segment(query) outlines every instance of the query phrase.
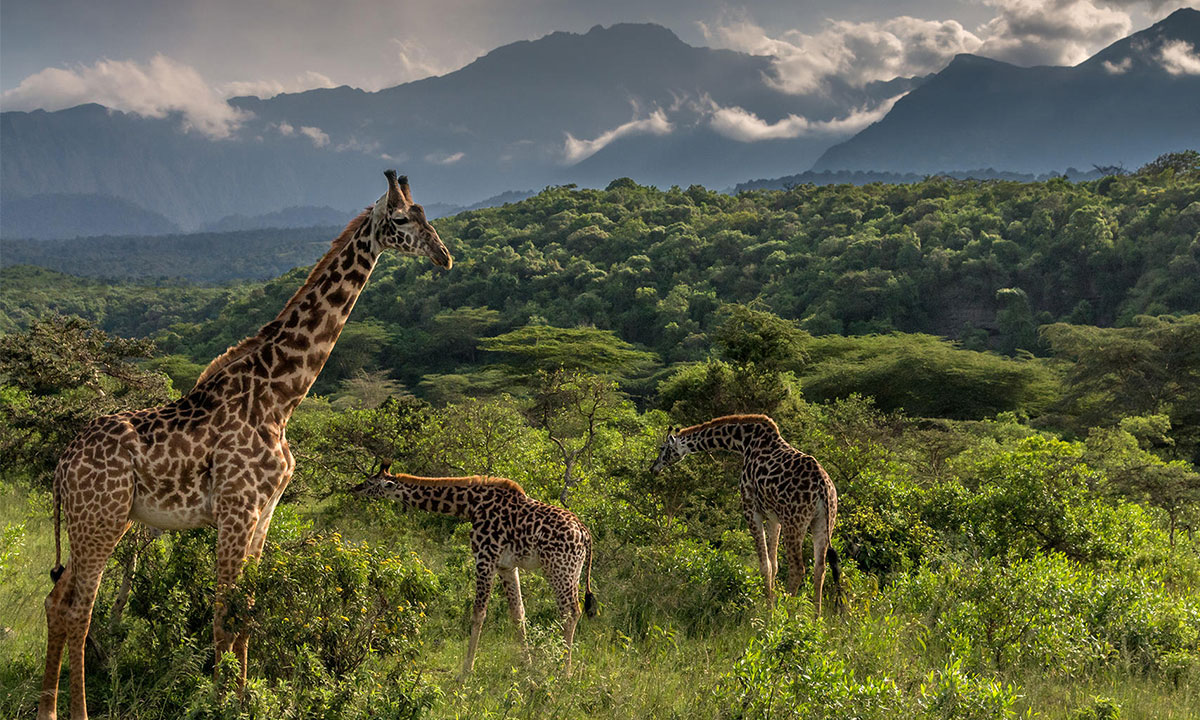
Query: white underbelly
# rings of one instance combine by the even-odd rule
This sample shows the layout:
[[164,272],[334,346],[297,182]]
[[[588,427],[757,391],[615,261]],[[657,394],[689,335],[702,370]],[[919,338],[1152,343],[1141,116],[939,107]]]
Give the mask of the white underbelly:
[[181,530],[212,526],[214,522],[211,506],[202,505],[198,506],[185,506],[165,508],[153,503],[149,503],[139,497],[135,497],[131,513],[130,519],[152,527],[168,530]]
[[539,556],[535,553],[523,556],[519,556],[510,548],[501,552],[498,562],[499,567],[504,568],[510,568],[515,567],[526,570],[534,570],[540,568],[542,564]]

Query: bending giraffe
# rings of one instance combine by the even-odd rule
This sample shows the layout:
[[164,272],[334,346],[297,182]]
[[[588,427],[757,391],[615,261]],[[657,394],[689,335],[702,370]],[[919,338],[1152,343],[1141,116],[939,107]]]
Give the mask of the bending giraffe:
[[831,479],[815,458],[793,448],[782,438],[774,421],[765,415],[732,415],[718,418],[668,434],[651,469],[655,474],[693,452],[723,450],[740,453],[743,458],[740,486],[743,509],[755,544],[768,602],[774,602],[774,582],[778,567],[777,551],[781,533],[789,562],[788,592],[795,596],[805,573],[803,541],[811,528],[813,538],[814,602],[816,613],[820,615],[827,554],[835,585],[840,586],[840,567],[837,555],[830,542],[837,515],[837,493]]
[[350,490],[360,497],[389,498],[422,510],[455,516],[472,521],[471,544],[476,566],[476,591],[469,644],[461,675],[470,674],[495,575],[501,576],[518,640],[527,657],[524,608],[520,588],[519,569],[541,569],[554,591],[563,626],[566,674],[570,676],[573,638],[581,612],[578,593],[581,573],[585,580],[584,611],[592,618],[596,612],[595,599],[591,591],[592,535],[571,511],[534,500],[513,480],[480,476],[440,478],[388,474],[386,463],[377,474]]
[[[295,464],[284,433],[289,419],[321,371],[382,251],[427,257],[436,265],[449,269],[453,260],[420,206],[412,202],[407,180],[388,170],[388,192],[349,224],[274,320],[211,362],[188,393],[166,406],[99,417],[85,426],[64,451],[54,475],[56,567],[50,572],[55,584],[45,603],[48,626],[48,647],[38,718],[56,718],[58,682],[64,645],[69,655],[71,718],[87,717],[84,681],[84,647],[97,591],[107,559],[133,521],[162,529],[217,528],[217,583],[214,624],[215,657],[233,649],[240,662],[239,690],[245,684],[248,637],[224,630],[224,595],[239,575],[247,556],[260,557],[273,511],[291,477]],[[65,520],[71,552],[65,568],[59,562],[60,515]]]

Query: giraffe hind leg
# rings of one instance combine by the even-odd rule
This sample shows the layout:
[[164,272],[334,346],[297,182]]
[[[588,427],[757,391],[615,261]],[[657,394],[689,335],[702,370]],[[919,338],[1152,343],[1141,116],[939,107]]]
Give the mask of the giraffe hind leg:
[[823,508],[820,506],[812,524],[813,553],[814,603],[815,614],[819,617],[821,613],[824,580],[826,565],[826,553],[829,547],[829,534]]
[[129,526],[129,521],[123,517],[118,519],[98,520],[73,527],[70,535],[72,547],[66,570],[46,601],[48,629],[48,650],[39,717],[55,718],[58,677],[64,645],[69,664],[71,718],[87,718],[84,653],[93,607],[106,564],[113,550]]
[[564,673],[569,678],[572,672],[572,653],[575,631],[582,612],[579,601],[579,584],[585,556],[581,552],[577,558],[561,559],[558,563],[551,560],[547,563],[547,578],[555,593],[556,601],[562,624],[565,649],[564,660]]

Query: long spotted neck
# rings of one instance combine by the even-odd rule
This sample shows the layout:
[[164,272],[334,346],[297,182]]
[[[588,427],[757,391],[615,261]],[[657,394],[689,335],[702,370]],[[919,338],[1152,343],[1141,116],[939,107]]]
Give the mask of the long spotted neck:
[[401,502],[415,509],[447,515],[469,520],[473,519],[474,511],[484,498],[485,493],[494,493],[497,489],[472,484],[432,483],[407,480],[401,477],[393,477],[394,487],[383,491],[384,497]]
[[780,440],[777,432],[763,423],[755,422],[738,422],[706,426],[702,426],[692,430],[684,430],[678,434],[686,454],[704,451],[729,451],[745,455],[749,449]]
[[320,261],[308,280],[276,318],[259,332],[264,341],[250,367],[265,368],[270,383],[276,412],[285,421],[304,398],[326,363],[343,328],[378,259],[381,249],[372,234],[372,220],[368,217],[340,248],[335,247]]

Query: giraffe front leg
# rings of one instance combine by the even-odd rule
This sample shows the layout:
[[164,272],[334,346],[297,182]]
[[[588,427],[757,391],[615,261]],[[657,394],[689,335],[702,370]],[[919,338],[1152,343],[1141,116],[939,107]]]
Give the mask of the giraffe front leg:
[[[225,652],[235,651],[236,635],[225,628],[226,596],[240,575],[251,544],[258,521],[256,514],[243,511],[226,510],[218,519],[217,560],[216,587],[214,603],[213,637],[214,643],[214,681],[219,680],[219,665]],[[236,649],[240,666],[239,670],[238,695],[242,694],[246,676],[245,644]]]
[[774,588],[778,573],[778,547],[781,530],[781,524],[776,520],[767,519],[765,522],[765,532],[767,544],[767,559],[769,564],[770,576],[767,582]]
[[501,569],[499,573],[503,583],[509,607],[510,615],[515,628],[516,637],[520,646],[525,663],[530,665],[531,659],[526,639],[525,614],[522,599],[518,568]]
[[755,511],[747,509],[745,513],[749,525],[750,533],[754,542],[759,562],[760,571],[763,578],[765,593],[768,605],[774,605],[774,589],[772,580],[771,567],[768,557],[766,535],[762,516]]
[[473,608],[472,623],[468,650],[460,676],[461,680],[471,673],[480,634],[485,617],[489,598],[492,588],[496,571],[494,563],[490,560],[476,560],[476,595]]
[[[284,481],[264,512],[260,517],[256,526],[248,548],[247,557],[252,557],[257,560],[261,558],[270,524],[274,511],[290,476]],[[242,631],[235,636],[232,649],[239,664],[239,694],[243,692],[246,684],[248,671],[248,649],[249,631]],[[247,602],[253,607],[254,598],[250,597]]]

